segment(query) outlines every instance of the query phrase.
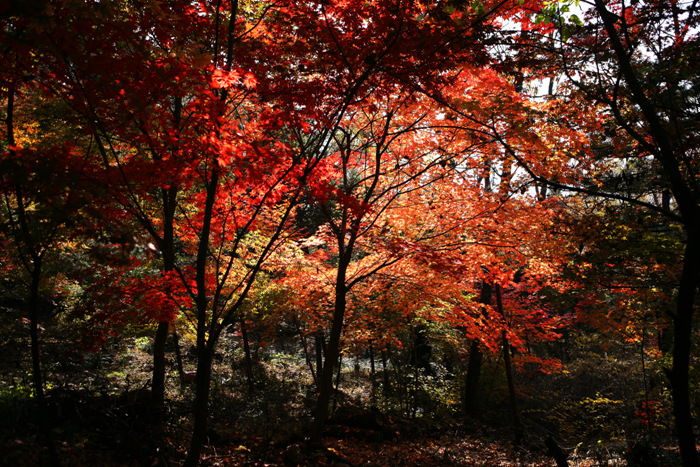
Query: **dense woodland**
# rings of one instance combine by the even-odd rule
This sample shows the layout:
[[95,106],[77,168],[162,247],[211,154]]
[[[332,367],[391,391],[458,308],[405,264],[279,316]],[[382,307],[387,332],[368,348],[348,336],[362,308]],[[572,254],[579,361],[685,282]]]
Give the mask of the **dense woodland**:
[[0,331],[0,464],[5,465],[563,465],[699,466],[696,442],[700,404],[697,307],[700,276],[700,76],[699,1],[686,0],[0,0]]

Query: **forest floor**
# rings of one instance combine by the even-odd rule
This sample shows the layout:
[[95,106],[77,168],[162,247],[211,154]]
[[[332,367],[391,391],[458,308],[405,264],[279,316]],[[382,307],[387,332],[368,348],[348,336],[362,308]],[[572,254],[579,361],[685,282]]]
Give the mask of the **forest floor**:
[[[281,466],[286,465],[339,466],[551,466],[555,463],[543,444],[528,436],[520,446],[513,445],[513,431],[493,429],[482,425],[465,426],[460,424],[430,425],[414,420],[397,422],[399,428],[410,424],[410,429],[393,439],[368,439],[367,431],[344,427],[337,428],[323,439],[328,451],[309,451],[298,436],[257,435],[248,427],[231,426],[225,419],[214,420],[201,458],[202,466]],[[62,464],[72,466],[135,466],[180,465],[186,455],[191,427],[186,415],[178,416],[178,411],[187,412],[185,406],[172,410],[160,430],[155,429],[143,401],[139,402],[135,393],[108,397],[79,390],[75,393],[53,392],[49,401],[59,412],[55,418],[53,431]],[[24,401],[18,408],[25,416],[14,421],[3,416],[4,423],[0,432],[0,466],[46,466],[48,457],[33,410]],[[624,466],[629,464],[617,454],[574,450],[569,455],[569,466]],[[212,407],[213,415],[217,419],[216,408]]]
[[[403,412],[379,403],[379,422],[369,427],[348,421],[369,414],[368,372],[348,364],[333,406],[347,416],[331,419],[324,441],[326,451],[309,451],[304,443],[314,399],[313,382],[301,356],[283,350],[267,351],[254,367],[254,382],[247,382],[240,349],[226,345],[226,335],[215,362],[210,408],[210,426],[201,461],[204,466],[248,465],[423,466],[552,466],[556,463],[543,442],[548,436],[554,439],[568,455],[569,466],[672,466],[678,460],[670,437],[652,445],[631,442],[629,436],[620,435],[613,418],[621,415],[618,402],[603,396],[573,408],[587,410],[587,414],[564,414],[560,408],[543,416],[541,407],[523,405],[524,432],[519,442],[508,423],[494,423],[494,415],[478,420],[465,418],[454,408],[439,407],[431,416]],[[166,410],[158,423],[149,402],[151,359],[149,337],[123,339],[94,354],[74,353],[75,331],[63,325],[60,332],[47,329],[43,334],[47,393],[54,437],[63,466],[145,466],[181,464],[188,448],[191,425],[192,385],[180,386],[171,347]],[[0,324],[4,332],[0,354],[0,466],[46,466],[47,454],[40,434],[37,407],[32,397],[27,323],[0,308]],[[596,430],[577,437],[553,432],[547,418],[572,417]],[[541,386],[542,398],[562,397],[560,386]],[[186,369],[193,370],[194,360],[183,345]],[[573,383],[566,379],[558,383],[565,387]],[[564,423],[580,429],[569,418]],[[532,392],[530,400],[539,400]]]

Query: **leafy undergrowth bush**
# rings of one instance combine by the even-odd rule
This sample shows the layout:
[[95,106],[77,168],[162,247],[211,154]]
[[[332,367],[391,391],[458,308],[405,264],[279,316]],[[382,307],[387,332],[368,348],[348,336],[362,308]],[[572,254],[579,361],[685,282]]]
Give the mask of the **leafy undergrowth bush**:
[[595,459],[602,465],[679,465],[680,460],[673,447],[675,443],[672,427],[671,400],[662,369],[665,361],[648,359],[642,367],[640,343],[621,343],[596,334],[572,333],[566,351],[562,371],[551,375],[536,375],[529,381],[522,381],[523,399],[522,412],[526,420],[541,430],[557,435],[571,454],[572,465],[587,459]]
[[[600,348],[582,337],[570,350],[562,372],[547,375],[517,372],[515,377],[525,437],[515,444],[516,434],[510,425],[508,393],[500,355],[486,357],[482,377],[481,411],[476,419],[462,417],[460,408],[464,371],[433,362],[429,369],[417,369],[389,360],[387,379],[377,364],[374,388],[368,363],[359,358],[345,358],[340,384],[331,403],[336,412],[367,413],[374,405],[381,415],[382,430],[335,425],[325,440],[331,453],[305,452],[302,447],[315,404],[315,386],[305,358],[290,345],[255,349],[249,381],[244,355],[234,335],[225,335],[214,363],[210,407],[210,424],[202,464],[207,465],[284,465],[298,448],[301,465],[554,465],[542,440],[552,437],[569,456],[570,466],[616,465],[645,466],[677,465],[678,461],[670,431],[667,394],[654,367],[646,368],[647,392],[634,347]],[[181,386],[176,372],[174,345],[169,343],[170,370],[167,385],[167,406],[160,423],[148,404],[152,349],[149,330],[140,330],[131,337],[107,342],[101,353],[89,354],[77,352],[63,325],[59,331],[47,326],[42,336],[46,358],[47,393],[59,454],[65,465],[177,465],[184,459],[191,431],[191,408],[194,394],[192,385]],[[30,390],[28,343],[21,322],[8,320],[10,332],[2,343],[0,394],[0,448],[3,466],[39,465],[47,457],[39,431],[37,411]],[[192,371],[196,365],[190,346],[183,338],[181,350],[185,369]],[[654,403],[642,405],[651,396]]]

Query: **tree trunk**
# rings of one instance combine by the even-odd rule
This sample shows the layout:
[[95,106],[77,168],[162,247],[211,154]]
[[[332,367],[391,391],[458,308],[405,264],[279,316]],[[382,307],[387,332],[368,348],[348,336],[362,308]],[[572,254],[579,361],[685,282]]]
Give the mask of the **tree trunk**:
[[[474,339],[470,349],[469,359],[465,383],[463,408],[466,415],[474,416],[477,415],[481,372],[483,364],[483,355],[478,340]],[[485,280],[482,284],[478,302],[484,305],[489,305],[491,302],[493,285]],[[485,308],[482,308],[482,314],[486,313]]]
[[305,360],[309,369],[315,386],[318,387],[318,381],[317,374],[310,356],[306,337],[303,333],[299,325],[295,320],[296,327],[299,334],[300,343],[304,352]]
[[337,369],[335,386],[333,400],[333,411],[335,411],[337,407],[338,400],[339,388],[341,378],[342,370],[342,354],[339,354],[339,357],[337,365]]
[[244,349],[245,359],[245,367],[246,375],[248,383],[248,387],[251,393],[255,392],[254,391],[254,381],[252,360],[249,343],[247,329],[245,325],[245,319],[241,318],[240,322],[240,326]]
[[551,437],[549,437],[545,440],[545,444],[550,454],[555,460],[557,467],[568,467],[568,456]]
[[383,391],[383,399],[386,403],[387,399],[387,395],[392,393],[391,385],[387,368],[387,362],[388,358],[387,354],[389,350],[388,344],[386,350],[382,350],[381,353],[382,370],[383,384],[382,393]]
[[174,328],[173,333],[173,337],[175,349],[176,357],[176,361],[179,380],[181,389],[185,388],[185,377],[183,364],[181,351],[179,341],[179,337],[177,332]]
[[165,377],[166,373],[165,369],[166,365],[165,351],[169,330],[169,322],[159,322],[154,339],[153,352],[153,363],[152,386],[151,399],[153,411],[157,419],[161,419],[164,407],[165,393]]
[[325,345],[324,344],[323,336],[318,331],[314,337],[315,347],[316,369],[316,380],[315,380],[317,391],[320,391],[320,379],[323,367],[324,349]]
[[213,345],[209,348],[210,343],[215,342],[217,336],[212,334],[207,322],[208,312],[208,302],[206,276],[206,270],[209,246],[209,239],[213,214],[213,208],[217,194],[219,174],[216,164],[211,170],[211,177],[206,186],[206,196],[203,219],[197,251],[196,266],[196,297],[197,355],[198,359],[195,383],[195,398],[193,410],[194,420],[193,432],[190,447],[184,465],[186,467],[194,467],[198,464],[202,446],[206,435],[208,412],[208,400],[211,372],[211,360],[213,352]]
[[[39,302],[39,289],[42,272],[42,251],[40,246],[36,245],[33,239],[33,233],[30,229],[23,194],[23,190],[17,181],[14,194],[16,199],[17,221],[22,240],[16,239],[18,252],[31,278],[29,293],[30,337],[30,342],[32,362],[32,376],[34,387],[34,394],[38,404],[40,424],[49,454],[49,461],[52,466],[60,465],[57,452],[53,441],[47,404],[44,392],[44,385],[41,367],[41,356],[39,340],[38,308]],[[15,156],[14,117],[15,89],[11,84],[8,94],[5,120],[7,135],[7,144],[11,154]],[[26,242],[27,254],[23,254],[22,243]],[[10,214],[10,223],[14,221]]]
[[471,346],[465,384],[463,405],[465,414],[472,416],[477,415],[479,396],[481,369],[483,365],[483,356],[478,340],[473,340]]
[[[169,323],[161,320],[158,325],[154,339],[153,354],[153,366],[151,400],[154,412],[160,421],[164,408],[165,396],[166,364],[165,352],[169,329]],[[160,246],[161,250],[163,273],[167,273],[175,269],[175,249],[174,224],[175,208],[177,200],[178,187],[174,185],[166,189],[161,189],[163,217],[163,238]],[[179,116],[175,118],[179,120]]]
[[332,326],[327,346],[322,370],[319,378],[320,386],[311,434],[311,443],[320,447],[322,437],[329,411],[329,403],[333,388],[333,372],[339,356],[340,341],[345,313],[347,295],[345,279],[349,258],[342,258],[338,268],[336,282],[336,291]]
[[674,416],[682,462],[685,467],[696,467],[700,465],[696,448],[689,392],[689,365],[692,346],[692,331],[694,303],[700,269],[700,247],[697,243],[700,236],[700,210],[694,185],[694,180],[684,177],[679,156],[681,149],[676,145],[658,113],[654,104],[647,95],[636,68],[630,59],[631,54],[624,44],[616,25],[619,17],[609,11],[604,0],[595,0],[595,7],[598,12],[617,59],[620,71],[629,87],[632,100],[639,108],[644,117],[655,146],[650,148],[655,157],[662,165],[671,193],[676,201],[687,235],[682,274],[680,280],[674,324],[673,367],[669,374],[672,391]]
[[686,243],[683,267],[677,300],[676,313],[674,321],[673,365],[669,375],[672,391],[675,426],[678,438],[681,457],[684,467],[695,467],[699,465],[696,447],[689,391],[689,370],[692,345],[693,311],[700,269],[700,246],[697,242],[699,232],[689,231]]
[[[511,409],[511,413],[512,421],[516,430],[516,444],[519,444],[523,435],[521,422],[517,405],[517,400],[514,382],[509,342],[505,328],[502,330],[502,345],[504,357],[504,363],[508,386]],[[503,317],[505,326],[505,315],[502,300],[502,289],[499,283],[495,285],[497,306],[499,314]]]
[[208,413],[208,398],[210,389],[211,377],[211,373],[212,351],[205,345],[198,346],[197,351],[198,360],[197,373],[195,379],[195,399],[193,412],[194,420],[194,427],[189,450],[186,459],[184,463],[184,467],[195,467],[198,465],[202,447],[206,438]]
[[39,288],[41,272],[41,257],[34,256],[33,270],[31,272],[30,296],[29,305],[31,350],[32,362],[32,376],[34,387],[34,391],[39,410],[40,424],[49,454],[50,465],[55,466],[60,465],[52,434],[47,402],[45,398],[43,377],[41,367],[41,356],[38,329],[38,314]]
[[375,362],[373,346],[372,342],[370,341],[369,351],[370,361],[370,381],[371,385],[370,394],[370,404],[373,409],[376,405],[376,387],[377,383],[376,381]]

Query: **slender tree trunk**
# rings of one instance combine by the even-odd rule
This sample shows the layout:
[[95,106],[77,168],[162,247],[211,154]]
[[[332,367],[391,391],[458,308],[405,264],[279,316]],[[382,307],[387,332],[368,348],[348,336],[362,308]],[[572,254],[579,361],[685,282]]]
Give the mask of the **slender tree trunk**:
[[[194,427],[190,447],[183,467],[195,467],[199,462],[202,446],[206,436],[208,412],[208,400],[211,382],[211,363],[218,334],[211,331],[215,320],[212,316],[212,326],[207,326],[207,313],[209,304],[206,280],[206,271],[209,252],[209,245],[214,203],[218,193],[220,173],[215,160],[210,170],[210,177],[206,184],[206,197],[196,259],[196,275],[197,345],[198,359],[194,408]],[[230,12],[226,53],[225,71],[231,71],[233,63],[233,52],[238,4],[238,0],[233,0],[230,5]],[[219,97],[221,103],[225,103],[229,93],[224,89]],[[216,5],[216,23],[218,28],[220,3]],[[214,49],[218,54],[218,32]],[[213,315],[217,303],[212,303]]]
[[195,382],[196,388],[195,392],[194,413],[194,427],[190,447],[186,459],[184,463],[184,467],[195,467],[198,465],[202,447],[206,439],[208,412],[208,400],[211,382],[211,374],[212,352],[206,345],[198,346],[197,351],[198,361]]
[[387,395],[391,394],[392,390],[388,372],[387,367],[387,359],[388,361],[387,353],[389,348],[387,345],[387,349],[381,351],[382,374],[383,380],[383,386],[382,390],[383,394],[383,399],[386,405],[387,399]]
[[[154,411],[159,421],[163,414],[165,398],[166,364],[165,352],[169,331],[169,323],[161,320],[158,325],[154,339],[153,354],[153,366],[151,399]],[[163,217],[163,236],[161,246],[161,251],[163,270],[166,274],[175,269],[175,247],[174,226],[175,208],[177,200],[178,187],[174,185],[166,189],[161,189]],[[179,113],[176,111],[176,121],[179,121]]]
[[333,389],[333,371],[338,361],[341,336],[346,305],[347,294],[345,282],[346,270],[350,259],[341,257],[341,261],[337,270],[335,303],[331,330],[326,350],[325,358],[322,371],[319,378],[320,386],[311,434],[311,443],[315,445],[321,445],[321,441],[326,422],[329,412],[329,405],[330,399]]
[[[480,384],[480,379],[483,363],[483,354],[478,340],[473,340],[471,345],[465,383],[464,396],[464,413],[473,417],[477,414]],[[485,280],[482,284],[478,302],[488,306],[491,302],[492,292],[493,285]],[[481,313],[487,313],[484,308]]]
[[407,401],[410,405],[410,418],[415,418],[417,414],[418,406],[418,392],[420,385],[420,374],[419,367],[414,365],[413,368],[413,377],[411,381],[411,387],[410,391],[407,391]]
[[245,368],[248,385],[251,394],[254,390],[254,381],[252,360],[247,330],[247,328],[245,325],[245,319],[241,318],[240,322],[240,326],[244,349],[245,359]]
[[34,259],[33,270],[31,271],[30,298],[29,304],[31,351],[32,359],[32,375],[35,395],[40,414],[39,413],[41,427],[48,451],[50,464],[53,466],[61,465],[58,456],[52,434],[47,402],[44,391],[44,384],[41,366],[41,357],[38,328],[39,328],[38,317],[39,288],[42,264],[41,258],[35,255]]
[[568,467],[568,456],[564,450],[556,443],[552,437],[545,438],[545,444],[550,454],[555,460],[557,467]]
[[175,345],[176,360],[178,375],[181,389],[184,389],[186,381],[185,380],[184,368],[183,363],[178,334],[174,328],[173,333],[174,347]]
[[689,370],[692,345],[693,315],[694,303],[697,290],[700,268],[700,246],[698,242],[699,232],[689,230],[686,243],[683,267],[677,300],[676,313],[674,321],[673,365],[669,375],[671,384],[674,410],[675,424],[682,461],[685,467],[697,467],[699,464],[697,455],[689,390]]
[[517,430],[521,430],[521,425],[518,408],[517,399],[512,368],[512,364],[510,350],[510,345],[505,330],[502,333],[502,344],[504,356],[504,363],[507,380],[511,410],[511,415],[512,421]]
[[197,293],[195,302],[197,313],[196,319],[197,329],[197,373],[195,379],[194,424],[192,437],[189,450],[184,465],[186,467],[195,467],[198,463],[207,428],[208,408],[208,401],[211,373],[211,360],[213,353],[213,344],[210,350],[208,343],[215,342],[217,335],[207,334],[210,330],[207,322],[209,301],[207,292],[206,275],[206,268],[209,251],[209,239],[213,214],[213,208],[217,193],[219,173],[215,165],[211,170],[211,177],[206,186],[206,196],[203,219],[197,251],[196,268],[196,287]]
[[483,355],[478,340],[473,340],[470,348],[469,359],[466,376],[464,392],[464,413],[471,416],[477,415],[480,387],[480,379],[483,363]]
[[373,346],[372,342],[370,341],[369,351],[370,361],[370,379],[371,385],[370,400],[370,404],[373,409],[376,405],[376,383],[375,360]]
[[[522,438],[523,432],[517,404],[517,399],[513,375],[509,340],[508,340],[505,328],[502,332],[502,345],[504,357],[504,363],[507,380],[510,401],[512,422],[516,430],[516,444],[518,444]],[[502,299],[502,289],[499,283],[495,285],[497,306],[499,314],[505,319],[505,314]]]
[[153,353],[152,391],[151,395],[153,410],[159,420],[162,416],[165,396],[165,377],[166,373],[165,369],[166,365],[165,351],[169,330],[169,326],[168,322],[159,322],[154,340]]
[[323,363],[324,353],[323,351],[325,346],[323,336],[318,332],[314,336],[315,342],[316,374],[316,386],[318,391],[320,391],[320,379],[323,367]]
[[647,424],[648,435],[648,439],[650,442],[652,438],[653,426],[654,422],[653,418],[653,414],[650,409],[649,402],[650,401],[649,394],[649,386],[647,382],[647,377],[645,351],[646,329],[644,326],[642,332],[642,336],[640,346],[641,362],[641,366],[643,381],[645,412]]
[[307,340],[297,322],[297,327],[299,334],[300,339],[300,343],[304,352],[305,359],[310,371],[315,386],[318,387],[318,383],[317,374],[314,367],[313,363],[309,354]]
[[[202,446],[206,436],[208,412],[208,399],[211,381],[211,366],[213,350],[208,348],[207,341],[207,325],[206,321],[207,309],[207,301],[204,292],[204,277],[198,275],[198,280],[201,279],[200,288],[200,294],[197,298],[198,315],[197,320],[197,367],[195,379],[195,399],[193,409],[193,415],[194,419],[192,436],[184,467],[194,467],[198,465]],[[204,228],[205,232],[208,238],[208,229]],[[206,244],[206,240],[200,242]],[[214,338],[209,335],[209,339]]]
[[335,386],[333,400],[333,411],[335,411],[337,407],[339,390],[340,380],[341,382],[342,366],[342,354],[339,354],[339,357],[337,365],[336,381]]

